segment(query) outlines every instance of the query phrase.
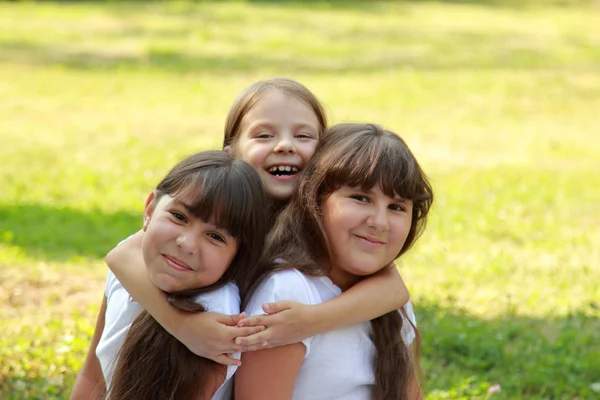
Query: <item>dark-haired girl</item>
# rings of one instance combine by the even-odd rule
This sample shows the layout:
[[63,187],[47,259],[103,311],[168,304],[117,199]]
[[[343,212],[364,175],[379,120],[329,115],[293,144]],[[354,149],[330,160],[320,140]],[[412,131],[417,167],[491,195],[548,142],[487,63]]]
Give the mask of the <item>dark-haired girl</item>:
[[[253,286],[243,297],[246,312],[251,315],[262,314],[262,303],[282,300],[293,300],[308,304],[318,304],[334,298],[386,267],[410,248],[423,230],[433,198],[432,188],[412,153],[400,137],[375,125],[365,124],[342,124],[331,128],[318,145],[313,157],[307,166],[289,203],[280,214],[267,240],[265,254]],[[295,399],[396,400],[421,398],[421,393],[415,372],[418,359],[411,354],[412,346],[419,347],[416,327],[405,316],[407,310],[395,310],[373,320],[314,336],[299,343],[244,354],[235,378],[235,400],[260,399]]]
[[[208,311],[224,314],[238,314],[240,309],[240,298],[237,284],[243,283],[252,277],[268,228],[266,211],[269,203],[258,174],[248,163],[234,159],[224,151],[208,151],[195,154],[178,163],[150,194],[146,202],[143,221],[144,234],[141,250],[146,268],[146,275],[155,287],[165,293],[170,304],[179,312],[196,313]],[[235,369],[195,355],[171,335],[134,301],[113,274],[109,272],[105,294],[91,347],[72,394],[72,398],[92,399],[106,397],[111,400],[136,399],[230,399],[232,389],[232,377]]]

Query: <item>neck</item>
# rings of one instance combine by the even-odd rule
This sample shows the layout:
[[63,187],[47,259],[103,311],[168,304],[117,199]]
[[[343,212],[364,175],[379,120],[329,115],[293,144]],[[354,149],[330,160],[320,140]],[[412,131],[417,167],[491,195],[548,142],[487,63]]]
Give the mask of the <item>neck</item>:
[[332,266],[329,270],[328,276],[336,286],[337,286],[344,292],[349,289],[361,280],[363,279],[363,277],[352,274],[346,271],[341,268],[336,266]]

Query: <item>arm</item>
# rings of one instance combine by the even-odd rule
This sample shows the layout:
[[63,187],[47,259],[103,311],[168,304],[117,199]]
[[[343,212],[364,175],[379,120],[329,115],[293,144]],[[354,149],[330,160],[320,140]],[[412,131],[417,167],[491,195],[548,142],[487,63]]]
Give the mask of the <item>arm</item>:
[[165,294],[153,284],[147,273],[141,250],[143,232],[140,231],[126,240],[109,252],[105,260],[109,267],[132,297],[150,313],[152,317],[191,351],[196,354],[224,364],[239,364],[239,360],[234,359],[224,354],[240,351],[242,347],[233,343],[234,337],[247,335],[261,331],[265,328],[260,326],[241,328],[235,327],[240,317],[211,313],[186,313],[171,306],[167,301]]
[[322,333],[370,320],[402,307],[409,299],[410,295],[396,267],[392,264],[358,283],[341,295],[329,301],[311,306],[298,303],[284,301],[265,305],[264,310],[268,315],[261,315],[242,319],[237,326],[244,326],[265,325],[267,329],[254,335],[236,339],[236,343],[246,345],[245,350],[253,350],[263,347],[273,347],[298,342],[306,338]]
[[96,355],[96,349],[104,329],[106,308],[106,296],[104,296],[97,319],[95,329],[89,349],[83,366],[76,379],[70,398],[72,400],[77,400],[104,399],[106,392],[106,387],[100,363]]
[[235,374],[235,400],[256,400],[260,399],[281,400],[288,400],[292,398],[295,381],[303,361],[306,347],[300,343],[247,353],[242,354],[242,365]]
[[[420,372],[420,368],[417,366],[415,366],[413,375],[409,383],[408,392],[408,399],[413,400],[423,400],[423,394],[419,382]],[[413,346],[412,343],[409,347],[410,354],[413,355],[415,354],[413,350]]]

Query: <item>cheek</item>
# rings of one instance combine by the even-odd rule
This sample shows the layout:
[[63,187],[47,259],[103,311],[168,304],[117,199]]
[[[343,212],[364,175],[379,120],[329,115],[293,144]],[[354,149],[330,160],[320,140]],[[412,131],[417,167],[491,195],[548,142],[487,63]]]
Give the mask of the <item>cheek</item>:
[[236,148],[234,152],[234,157],[238,159],[245,161],[254,166],[258,166],[262,164],[265,158],[268,153],[268,149],[265,145],[257,143],[252,144],[248,142],[240,142]]
[[391,227],[391,233],[390,238],[393,242],[393,247],[398,249],[398,251],[403,247],[411,227],[411,218],[406,218],[399,221],[394,222]]
[[314,154],[316,148],[317,142],[318,141],[314,141],[314,143],[306,143],[299,147],[299,152],[301,155],[303,159],[307,161],[311,159]]

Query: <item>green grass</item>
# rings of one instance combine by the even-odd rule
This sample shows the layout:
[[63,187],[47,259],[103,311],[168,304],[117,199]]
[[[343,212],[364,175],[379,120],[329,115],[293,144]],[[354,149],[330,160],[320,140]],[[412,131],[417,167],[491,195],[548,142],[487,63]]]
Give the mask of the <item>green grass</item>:
[[[600,15],[595,5],[554,8],[537,5],[525,8],[428,2],[312,2],[306,7],[294,2],[249,2],[209,2],[41,4],[0,3],[0,327],[0,398],[65,399],[86,353],[101,298],[105,272],[101,257],[117,242],[139,227],[144,196],[175,161],[194,150],[219,147],[226,111],[240,90],[255,80],[277,75],[295,77],[313,90],[326,105],[332,121],[375,121],[404,136],[435,184],[437,199],[429,227],[418,246],[400,265],[411,290],[423,339],[423,367],[427,380],[427,399],[598,399],[600,354],[600,133]],[[486,393],[494,384],[501,384],[501,394]]]

